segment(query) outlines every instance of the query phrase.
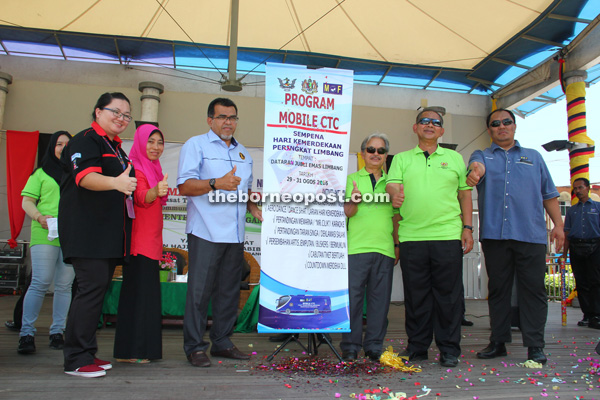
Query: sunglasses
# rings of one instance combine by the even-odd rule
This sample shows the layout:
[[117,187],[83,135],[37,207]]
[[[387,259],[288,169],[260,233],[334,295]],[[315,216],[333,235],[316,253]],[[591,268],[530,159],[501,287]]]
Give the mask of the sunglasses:
[[514,123],[512,119],[508,118],[501,120],[495,120],[490,122],[490,127],[499,127],[500,125],[501,124],[505,126],[509,126],[513,124]]
[[422,118],[417,122],[422,125],[427,125],[430,123],[434,125],[436,127],[442,127],[442,122],[438,119],[424,118]]
[[366,152],[372,154],[373,154],[376,152],[381,155],[387,153],[387,151],[384,147],[376,148],[372,146],[370,146],[366,148]]

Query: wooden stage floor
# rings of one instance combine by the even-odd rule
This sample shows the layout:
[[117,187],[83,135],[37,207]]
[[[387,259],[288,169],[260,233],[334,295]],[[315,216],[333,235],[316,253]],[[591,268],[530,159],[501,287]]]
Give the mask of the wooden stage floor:
[[[37,353],[25,356],[17,354],[18,333],[4,328],[4,321],[11,319],[16,296],[2,296],[0,300],[0,399],[237,399],[349,399],[351,394],[359,394],[367,390],[388,387],[393,393],[404,392],[408,397],[415,396],[422,400],[445,399],[600,399],[600,375],[590,375],[590,363],[598,363],[599,356],[594,351],[600,331],[575,325],[581,317],[580,309],[568,308],[568,326],[561,327],[560,303],[550,303],[546,337],[547,365],[540,369],[530,369],[522,366],[526,356],[519,331],[514,333],[507,358],[480,361],[474,354],[488,344],[489,331],[487,301],[467,300],[467,316],[476,324],[472,327],[463,327],[463,354],[457,367],[451,369],[440,366],[437,361],[438,351],[434,344],[430,349],[428,361],[421,363],[422,372],[411,374],[381,369],[376,373],[367,373],[366,365],[361,365],[355,374],[334,374],[334,368],[325,371],[318,367],[316,372],[282,372],[270,369],[264,370],[260,366],[282,365],[288,357],[306,357],[298,345],[292,343],[269,364],[265,359],[277,346],[268,341],[265,334],[235,334],[233,340],[242,351],[255,352],[251,360],[243,362],[213,358],[213,367],[200,369],[190,366],[183,353],[181,327],[163,329],[163,360],[144,365],[117,364],[112,357],[114,328],[108,327],[98,331],[100,358],[114,361],[114,367],[102,378],[90,379],[68,376],[62,372],[62,352],[49,349],[47,345],[52,299],[47,296],[37,326]],[[397,351],[403,350],[406,339],[404,328],[404,306],[393,303],[389,316],[390,322],[386,342]],[[334,362],[333,352],[321,346],[317,360]],[[334,344],[339,345],[341,334],[333,334]]]

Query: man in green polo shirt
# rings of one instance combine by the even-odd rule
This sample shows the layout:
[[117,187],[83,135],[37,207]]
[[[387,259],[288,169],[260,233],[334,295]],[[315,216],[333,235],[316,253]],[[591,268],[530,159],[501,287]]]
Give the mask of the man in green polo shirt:
[[[387,320],[392,287],[393,267],[397,263],[399,251],[394,244],[398,243],[397,232],[398,214],[394,212],[392,205],[385,190],[387,175],[383,169],[389,149],[389,142],[386,134],[377,133],[369,135],[361,144],[361,154],[366,166],[347,177],[345,212],[348,222],[348,266],[351,333],[343,333],[341,342],[342,358],[346,361],[354,361],[362,347],[367,357],[374,361],[378,361],[382,353],[383,343],[387,329]],[[362,319],[365,290],[367,298],[367,327],[363,336],[363,326]]]
[[399,224],[400,260],[404,287],[406,320],[405,324],[408,337],[408,344],[405,354],[412,361],[422,361],[428,358],[427,351],[435,334],[436,343],[440,351],[440,364],[449,367],[456,367],[460,353],[460,329],[463,316],[462,255],[470,251],[473,245],[471,188],[466,183],[466,169],[462,156],[455,151],[440,147],[437,142],[444,132],[442,115],[435,111],[426,109],[418,114],[413,129],[418,138],[418,145],[414,149],[397,154],[394,158],[389,173],[386,190],[390,194],[393,206],[399,208],[402,219]]

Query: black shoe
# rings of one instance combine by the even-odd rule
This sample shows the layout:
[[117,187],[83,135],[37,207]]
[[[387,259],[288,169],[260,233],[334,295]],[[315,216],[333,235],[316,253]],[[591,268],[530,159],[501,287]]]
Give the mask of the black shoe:
[[417,361],[423,361],[428,359],[428,356],[427,351],[423,351],[419,352],[415,351],[410,351],[406,350],[399,355],[402,357],[408,357],[408,358],[410,362]]
[[481,351],[477,353],[477,357],[481,359],[491,359],[493,358],[507,356],[507,353],[505,343],[497,342],[491,342],[488,346]]
[[528,347],[528,360],[531,360],[539,363],[544,364],[548,361],[544,353],[542,348],[538,347]]
[[282,342],[286,341],[289,337],[293,335],[296,338],[300,337],[299,336],[299,334],[298,334],[283,333],[272,336],[271,336],[267,339],[271,342]]
[[455,356],[449,353],[445,352],[442,352],[440,358],[440,363],[442,366],[449,367],[456,367],[458,364],[458,360],[457,356]]
[[20,331],[21,327],[22,326],[18,326],[14,321],[6,321],[5,323],[5,327],[10,330],[15,331]]
[[461,325],[464,326],[472,326],[475,324],[472,321],[468,320],[464,317],[463,318],[461,322]]
[[49,336],[49,347],[52,349],[59,350],[63,349],[64,345],[64,339],[62,334],[58,333],[57,334],[53,334]]
[[370,360],[378,362],[380,359],[382,354],[381,351],[374,351],[370,350],[365,352],[365,356],[369,358]]
[[357,357],[357,352],[355,351],[343,351],[342,354],[342,359],[347,362],[351,362],[356,361]]
[[35,337],[31,335],[27,335],[25,336],[21,336],[19,340],[19,343],[17,351],[20,354],[31,354],[35,352],[36,350],[34,338]]
[[578,326],[588,326],[589,322],[589,318],[586,316],[584,316],[582,320],[577,323]]
[[600,329],[600,317],[598,316],[594,316],[589,319],[589,323],[588,326],[590,328],[596,329]]

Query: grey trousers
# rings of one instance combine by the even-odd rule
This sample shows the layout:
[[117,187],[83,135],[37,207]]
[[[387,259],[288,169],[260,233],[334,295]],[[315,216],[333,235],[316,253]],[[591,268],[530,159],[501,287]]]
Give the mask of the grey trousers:
[[[394,259],[379,253],[364,253],[348,255],[349,267],[348,273],[349,279],[350,322],[351,332],[342,334],[342,340],[340,344],[341,351],[354,351],[358,353],[362,347],[366,351],[381,352],[387,329],[387,318],[391,296]],[[366,291],[367,300],[367,326],[363,336],[363,305]]]
[[212,299],[212,326],[210,332],[210,338],[213,351],[219,351],[234,347],[230,339],[237,316],[239,297],[243,255],[243,243],[214,243],[188,234],[189,263],[188,274],[188,286],[183,328],[184,338],[184,350],[186,355],[199,351],[207,351],[209,343],[204,340],[204,334],[206,330],[208,306]]

